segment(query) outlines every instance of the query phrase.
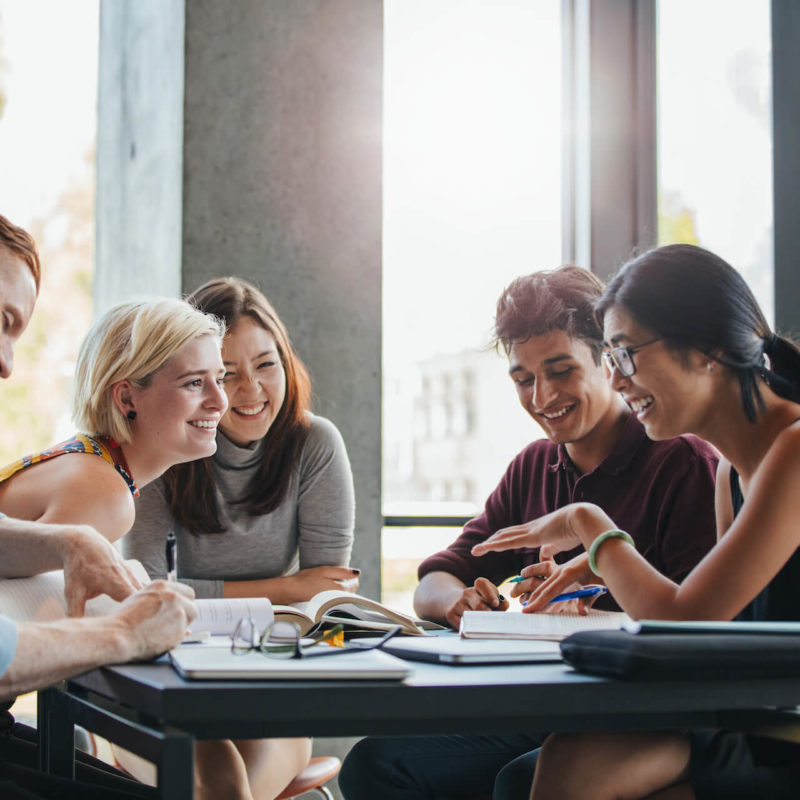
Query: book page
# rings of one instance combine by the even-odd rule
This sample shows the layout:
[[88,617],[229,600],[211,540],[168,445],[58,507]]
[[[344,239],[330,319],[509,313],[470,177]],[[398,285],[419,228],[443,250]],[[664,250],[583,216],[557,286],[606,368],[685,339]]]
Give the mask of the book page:
[[250,616],[254,621],[257,629],[262,632],[274,621],[273,607],[266,597],[255,597],[253,598],[224,598],[202,599],[195,600],[199,611],[198,616],[188,628],[193,635],[205,630],[212,635],[232,634],[240,619]]
[[[337,607],[331,610],[331,613],[322,615],[321,622],[350,625],[359,629],[381,631],[386,631],[398,626],[400,623],[389,619],[385,616],[371,615],[376,617],[375,619],[369,618],[346,616],[337,613],[340,609]],[[404,627],[403,632],[407,632]]]
[[465,611],[462,617],[460,631],[461,636],[467,638],[519,638],[559,640],[578,631],[600,629],[619,629],[624,622],[631,619],[622,612],[591,611],[586,615],[563,613],[548,614],[544,613],[536,613],[481,611]]
[[277,605],[273,606],[273,612],[276,620],[292,622],[297,625],[300,629],[301,634],[305,635],[314,627],[315,623],[313,619],[307,613],[306,608],[308,604],[304,602],[300,602],[292,605]]
[[360,595],[332,590],[317,593],[308,603],[307,613],[317,621],[321,621],[323,616],[330,615],[335,610],[359,619],[384,623],[388,621],[402,625],[405,631],[409,633],[420,633],[416,618],[389,608],[378,602]]

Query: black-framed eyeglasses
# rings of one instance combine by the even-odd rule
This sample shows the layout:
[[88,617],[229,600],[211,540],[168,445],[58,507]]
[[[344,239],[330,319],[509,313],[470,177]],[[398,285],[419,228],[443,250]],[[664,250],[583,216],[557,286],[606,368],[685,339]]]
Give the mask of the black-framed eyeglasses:
[[343,631],[343,625],[337,625],[330,629],[314,636],[303,637],[299,627],[294,623],[286,621],[275,621],[261,633],[251,616],[240,619],[231,637],[231,652],[240,656],[251,651],[257,651],[268,657],[282,659],[302,658],[378,649],[390,639],[401,631],[401,626],[395,626],[390,629],[377,641],[366,643],[359,641],[348,642],[343,646],[329,646],[325,644],[336,638]]
[[612,371],[615,367],[623,377],[630,377],[636,373],[636,367],[633,356],[636,352],[651,344],[662,340],[664,337],[658,337],[634,346],[618,346],[602,353]]

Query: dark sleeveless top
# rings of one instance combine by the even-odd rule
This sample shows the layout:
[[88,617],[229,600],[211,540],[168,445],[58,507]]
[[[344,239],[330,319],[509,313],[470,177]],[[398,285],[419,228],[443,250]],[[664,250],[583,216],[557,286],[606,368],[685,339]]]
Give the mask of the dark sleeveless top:
[[[759,595],[736,616],[736,620],[759,621],[767,621],[796,620],[800,619],[800,549],[798,549]],[[731,465],[730,478],[731,497],[734,515],[737,516],[743,505],[744,501],[740,486],[738,473]]]

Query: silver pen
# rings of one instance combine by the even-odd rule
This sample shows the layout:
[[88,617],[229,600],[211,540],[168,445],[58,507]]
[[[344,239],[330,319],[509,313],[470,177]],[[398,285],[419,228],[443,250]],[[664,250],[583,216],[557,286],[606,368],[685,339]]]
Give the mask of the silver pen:
[[176,558],[176,554],[177,542],[174,531],[170,530],[167,535],[166,544],[167,581],[177,581]]

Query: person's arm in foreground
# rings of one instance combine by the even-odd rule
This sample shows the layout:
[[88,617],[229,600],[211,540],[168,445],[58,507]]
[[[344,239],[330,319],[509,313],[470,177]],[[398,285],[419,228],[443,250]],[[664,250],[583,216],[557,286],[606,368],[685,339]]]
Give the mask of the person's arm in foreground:
[[151,658],[176,646],[181,641],[188,624],[197,616],[191,589],[176,584],[157,581],[129,597],[114,614],[101,617],[62,620],[46,623],[19,623],[16,647],[11,664],[0,677],[0,701],[102,665]]
[[116,600],[121,601],[143,586],[110,542],[89,526],[52,524],[1,517],[0,522],[0,549],[4,555],[0,562],[0,578],[26,577],[56,569],[64,569],[67,609],[70,616],[82,616],[86,600],[102,594],[107,594]]
[[[635,618],[688,619],[731,619],[767,585],[798,547],[800,536],[796,521],[800,515],[800,430],[788,429],[779,435],[750,480],[746,502],[738,516],[716,545],[679,586],[661,575],[621,538],[606,539],[597,552],[598,570],[622,608]],[[474,548],[474,555],[524,546],[540,546],[548,542],[563,551],[581,543],[588,550],[595,539],[605,531],[615,529],[616,525],[599,507],[589,504],[574,504],[526,525],[507,528]],[[723,506],[730,493],[728,485],[717,483],[718,507]]]

